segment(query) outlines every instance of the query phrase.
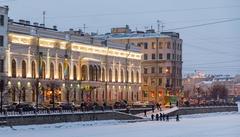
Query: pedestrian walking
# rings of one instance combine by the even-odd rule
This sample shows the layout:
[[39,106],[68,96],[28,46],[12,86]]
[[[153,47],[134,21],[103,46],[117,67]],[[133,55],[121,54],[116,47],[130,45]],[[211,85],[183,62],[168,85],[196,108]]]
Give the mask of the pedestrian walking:
[[144,110],[144,117],[147,117],[147,112],[148,111]]
[[152,114],[151,116],[152,122],[154,119],[154,114]]
[[163,121],[165,121],[165,114],[163,112]]
[[177,113],[176,120],[177,121],[179,121],[179,115]]
[[158,103],[156,104],[157,110],[160,110],[160,104]]
[[160,120],[159,119],[159,114],[156,114],[156,121]]
[[169,115],[167,113],[166,117],[166,121],[169,121]]
[[160,115],[160,121],[162,121],[163,116],[161,112]]
[[155,109],[154,105],[152,105],[152,113],[154,113],[154,109]]

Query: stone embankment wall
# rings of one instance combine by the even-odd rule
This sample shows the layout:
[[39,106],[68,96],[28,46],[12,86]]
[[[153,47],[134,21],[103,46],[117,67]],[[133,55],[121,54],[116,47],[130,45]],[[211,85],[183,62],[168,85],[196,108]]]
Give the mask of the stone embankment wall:
[[181,115],[199,114],[202,113],[208,113],[223,112],[236,112],[238,111],[238,107],[236,106],[210,106],[206,107],[181,107],[177,110],[168,114],[171,116],[174,116],[178,114]]
[[28,115],[6,116],[2,116],[0,117],[0,121],[4,121],[8,124],[5,125],[12,125],[10,126],[20,125],[24,125],[43,124],[49,124],[67,122],[74,122],[83,121],[102,120],[132,120],[141,119],[141,117],[139,117],[132,115],[127,114],[119,112],[111,111],[107,111],[103,112],[85,112],[80,113],[56,114],[44,114],[32,115]]

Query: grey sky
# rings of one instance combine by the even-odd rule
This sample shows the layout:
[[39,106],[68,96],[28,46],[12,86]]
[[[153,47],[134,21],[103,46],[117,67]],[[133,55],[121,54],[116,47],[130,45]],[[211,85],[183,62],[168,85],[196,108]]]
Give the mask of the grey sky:
[[[47,26],[57,25],[60,30],[66,30],[70,28],[79,29],[77,28],[82,28],[83,24],[87,25],[86,32],[97,32],[104,33],[109,32],[111,27],[122,26],[129,24],[132,29],[144,30],[144,28],[152,26],[156,29],[158,19],[164,22],[165,30],[179,27],[205,23],[219,21],[226,19],[240,18],[240,0],[156,0],[76,0],[0,0],[0,4],[9,5],[10,11],[10,17],[16,20],[21,19],[42,22],[42,11],[46,10],[46,22]],[[212,25],[182,30],[176,30],[181,36],[184,42],[183,60],[184,62],[184,73],[193,72],[195,69],[205,71],[206,73],[229,74],[240,74],[240,21],[238,21]]]

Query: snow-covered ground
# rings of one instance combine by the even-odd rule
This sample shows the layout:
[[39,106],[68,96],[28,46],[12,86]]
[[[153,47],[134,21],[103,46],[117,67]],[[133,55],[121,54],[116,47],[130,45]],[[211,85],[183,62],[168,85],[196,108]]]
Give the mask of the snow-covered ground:
[[45,125],[17,126],[16,125],[15,130],[8,127],[0,128],[0,137],[162,137],[224,137],[240,137],[240,113],[214,113],[210,114],[202,114],[194,115],[182,116],[179,122],[174,121],[176,120],[171,120],[168,122],[152,121],[142,122],[130,123],[126,121],[113,121],[115,120],[107,121],[100,121],[84,122],[68,123]]

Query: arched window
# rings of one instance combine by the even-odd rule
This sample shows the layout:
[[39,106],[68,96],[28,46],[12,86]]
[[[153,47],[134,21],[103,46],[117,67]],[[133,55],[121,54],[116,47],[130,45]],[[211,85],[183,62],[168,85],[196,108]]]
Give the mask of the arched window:
[[70,76],[70,69],[68,64],[64,67],[66,67],[64,71],[65,80],[69,80]]
[[89,67],[89,80],[92,81],[93,81],[93,66],[91,64]]
[[76,80],[77,80],[77,69],[76,65],[74,65],[73,70],[73,79]]
[[136,75],[136,82],[139,83],[140,81],[139,76],[139,72],[137,70]]
[[118,72],[116,68],[115,71],[115,82],[118,82]]
[[124,73],[123,75],[123,70],[121,68],[121,82],[123,82],[123,77]]
[[52,62],[50,65],[50,79],[54,79],[54,64]]
[[97,81],[100,81],[101,77],[101,68],[102,67],[98,66],[97,75]]
[[31,66],[32,72],[31,70],[32,74],[32,78],[36,78],[36,69],[35,62],[33,60]]
[[22,64],[22,78],[26,78],[26,63],[23,59]]
[[81,80],[85,81],[86,79],[87,81],[87,66],[85,65],[84,64],[81,68]]
[[112,69],[109,69],[109,82],[112,82]]
[[128,81],[129,83],[129,72],[130,71],[126,70],[126,79],[125,77],[127,83]]
[[131,81],[133,84],[134,80],[134,74],[132,70],[131,72]]
[[40,74],[40,78],[45,79],[45,78],[46,74],[45,76],[46,72],[45,74],[46,70],[46,66],[44,61],[42,61],[41,69]]
[[16,62],[13,58],[11,65],[12,63],[12,77],[15,78],[16,78]]
[[102,72],[102,81],[105,81],[105,69],[103,67]]
[[62,80],[63,79],[62,74],[63,74],[62,70],[62,66],[59,62],[58,69],[58,74],[59,80]]
[[93,69],[93,81],[97,81],[97,66],[94,66]]

